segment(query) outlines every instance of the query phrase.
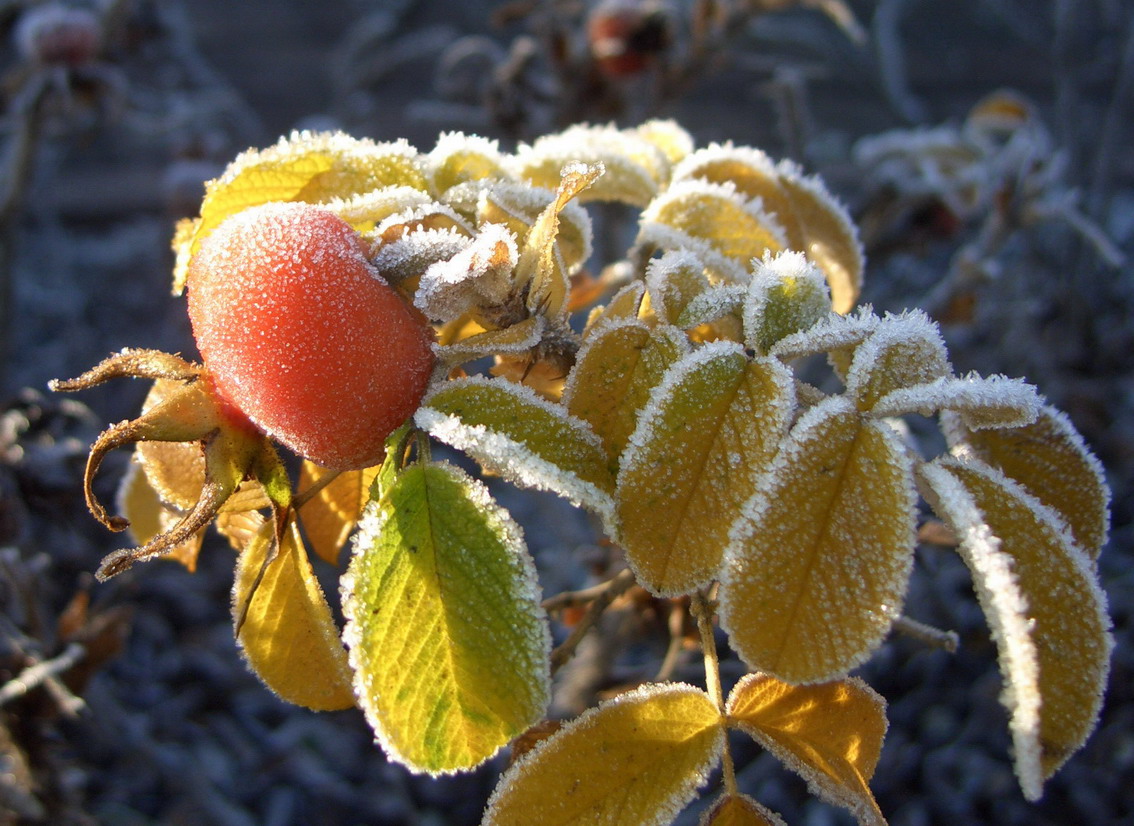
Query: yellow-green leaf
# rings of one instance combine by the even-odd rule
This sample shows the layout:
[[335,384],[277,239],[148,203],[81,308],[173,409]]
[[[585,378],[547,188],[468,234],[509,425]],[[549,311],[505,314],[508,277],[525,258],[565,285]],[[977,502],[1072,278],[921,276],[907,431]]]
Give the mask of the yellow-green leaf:
[[974,585],[997,644],[1005,686],[1002,700],[1010,712],[1016,771],[1026,798],[1038,800],[1044,783],[1085,741],[1095,726],[1107,677],[1112,646],[1105,600],[1088,557],[1076,544],[1056,514],[999,471],[976,460],[965,462],[946,457],[922,468],[936,513],[948,522],[961,540],[960,550],[973,575]]
[[651,305],[658,318],[670,324],[676,324],[691,301],[709,289],[709,283],[704,273],[704,266],[698,257],[688,250],[667,250],[660,258],[652,259],[647,266],[646,281],[649,289]]
[[[370,487],[379,470],[377,466],[371,468],[341,472],[303,505],[299,512],[302,524],[312,548],[319,557],[333,565],[337,564],[339,552],[357,523],[368,500]],[[302,463],[298,490],[302,493],[322,480],[330,471],[305,459]]]
[[775,253],[785,248],[786,242],[782,229],[771,215],[764,211],[759,201],[745,201],[731,185],[713,184],[697,180],[679,182],[653,200],[642,215],[638,242],[654,244],[664,249],[688,248],[698,255],[720,280],[746,282],[750,260],[762,258],[765,252]]
[[729,528],[773,458],[794,409],[794,389],[790,373],[777,361],[760,358],[750,362],[739,344],[724,341],[711,343],[676,363],[653,391],[623,456],[618,476],[619,539],[640,582],[656,594],[671,595],[687,593],[715,577],[727,542]]
[[564,407],[544,400],[528,388],[509,381],[471,377],[448,382],[425,400],[415,416],[416,424],[439,440],[468,453],[489,469],[522,486],[551,491],[608,516],[612,508],[613,478],[610,473],[602,443],[585,422],[570,416]]
[[847,808],[862,825],[884,826],[885,821],[868,785],[879,759],[887,724],[884,699],[859,679],[852,678],[816,685],[795,686],[762,674],[750,674],[743,678],[730,693],[726,708],[729,725],[745,731],[786,765],[807,780],[810,789],[829,802]]
[[745,339],[749,346],[761,353],[768,353],[776,343],[793,334],[810,328],[831,313],[831,300],[826,282],[816,266],[801,253],[789,251],[756,262],[751,282],[746,293],[743,314]]
[[606,306],[597,308],[591,313],[584,331],[584,338],[588,337],[608,323],[629,319],[638,319],[641,310],[645,293],[645,286],[639,281],[633,281],[617,291]]
[[855,399],[858,409],[865,411],[870,410],[886,395],[896,390],[928,383],[952,373],[947,354],[938,326],[919,310],[896,316],[888,315],[878,323],[872,334],[856,348],[846,377],[847,395]]
[[436,348],[438,358],[446,364],[455,365],[500,353],[519,355],[527,353],[539,343],[546,329],[545,319],[541,316],[532,316],[518,323],[502,329],[489,330],[471,335],[456,342]]
[[844,314],[853,309],[861,292],[864,258],[857,230],[845,208],[827,189],[822,180],[814,176],[806,176],[791,162],[782,162],[776,166],[780,175],[779,182],[791,203],[794,220],[802,235],[803,251],[826,273],[835,312]]
[[708,810],[702,816],[698,826],[786,826],[781,817],[747,795],[739,793],[734,795],[725,794]]
[[618,461],[636,425],[638,413],[645,404],[653,387],[659,383],[664,372],[689,350],[685,337],[673,327],[663,326],[652,329],[633,321],[605,324],[603,329],[588,339],[578,353],[575,366],[568,378],[563,400],[570,414],[589,423],[594,432],[602,439],[612,474],[617,471]]
[[967,430],[956,418],[944,418],[946,433],[952,445],[963,444],[987,463],[998,468],[1044,504],[1058,512],[1064,519],[1078,544],[1092,559],[1096,559],[1107,540],[1110,494],[1102,467],[1065,414],[1051,406],[1043,406],[1034,424],[1006,429]]
[[453,466],[416,464],[406,469],[380,501],[370,505],[355,543],[353,557],[342,584],[347,641],[359,702],[388,756],[417,771],[439,774],[471,768],[484,761],[543,716],[549,696],[550,641],[534,569],[518,526],[491,498],[485,486]]
[[1025,426],[1034,423],[1043,403],[1034,387],[1021,380],[998,376],[982,377],[975,374],[963,377],[945,376],[925,383],[894,389],[881,398],[871,409],[872,415],[884,417],[916,412],[929,417],[940,410],[956,413],[965,426],[974,430]]
[[274,559],[264,564],[274,543],[274,522],[268,521],[262,526],[248,547],[238,558],[233,593],[233,616],[238,630],[237,637],[249,666],[268,687],[286,701],[315,710],[333,710],[351,707],[355,704],[348,661],[326,599],[311,567],[294,521],[288,521]]
[[489,801],[482,826],[660,826],[670,822],[691,799],[720,757],[724,741],[721,714],[703,690],[680,684],[650,685],[618,696],[589,710],[540,742],[507,770]]
[[751,667],[794,683],[820,682],[841,675],[865,660],[881,642],[900,611],[913,559],[916,506],[910,463],[899,436],[885,424],[863,418],[845,397],[833,397],[814,406],[798,420],[760,489],[736,521],[721,578],[720,609],[722,626],[729,632],[733,647]]

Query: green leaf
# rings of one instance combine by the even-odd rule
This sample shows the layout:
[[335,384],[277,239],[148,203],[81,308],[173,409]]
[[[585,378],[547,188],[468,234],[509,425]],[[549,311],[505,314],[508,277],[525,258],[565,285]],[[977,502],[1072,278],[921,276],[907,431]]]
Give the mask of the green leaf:
[[666,370],[689,350],[687,341],[680,331],[668,326],[650,328],[633,320],[619,323],[610,322],[588,339],[580,350],[564,391],[563,402],[570,414],[589,423],[594,431],[603,441],[612,474],[617,471],[618,461],[636,425],[638,414]]
[[472,377],[448,382],[425,400],[415,416],[415,423],[435,438],[469,454],[486,467],[518,485],[551,491],[606,516],[612,511],[613,481],[601,441],[584,422],[568,415],[565,408],[542,399],[528,388],[505,380]]
[[977,594],[996,640],[1005,687],[1002,700],[1010,712],[1016,771],[1026,798],[1036,800],[1048,778],[1081,746],[1095,726],[1106,683],[1112,646],[1105,597],[1099,586],[1090,560],[1074,541],[1059,516],[997,470],[976,460],[965,462],[945,457],[921,468],[933,509],[950,524],[961,540],[960,551],[973,576]]
[[887,426],[859,415],[848,399],[833,396],[812,408],[798,420],[760,489],[736,521],[721,578],[720,617],[735,650],[752,667],[793,683],[821,682],[840,675],[864,661],[882,641],[900,611],[913,560],[916,501],[910,464],[899,436]]
[[656,594],[668,595],[685,594],[715,577],[727,542],[729,528],[774,456],[794,408],[794,389],[790,373],[777,361],[759,358],[750,362],[739,344],[715,341],[677,362],[653,391],[624,454],[618,477],[619,539],[640,582]]
[[344,634],[355,673],[355,692],[387,755],[416,771],[438,774],[467,769],[478,765],[543,716],[548,701],[550,640],[534,568],[519,529],[504,510],[495,504],[484,486],[450,465],[414,465],[406,469],[380,501],[368,506],[342,586],[347,624]]
[[755,264],[753,276],[745,297],[743,314],[746,343],[759,353],[768,353],[776,343],[790,335],[810,328],[831,312],[831,300],[826,281],[816,266],[808,261],[801,252],[783,252],[774,257],[769,256]]
[[570,722],[525,754],[505,773],[489,801],[482,826],[525,826],[542,823],[551,826],[661,826],[670,822],[691,799],[719,759],[725,740],[720,713],[703,690],[681,684],[647,685],[608,700]]

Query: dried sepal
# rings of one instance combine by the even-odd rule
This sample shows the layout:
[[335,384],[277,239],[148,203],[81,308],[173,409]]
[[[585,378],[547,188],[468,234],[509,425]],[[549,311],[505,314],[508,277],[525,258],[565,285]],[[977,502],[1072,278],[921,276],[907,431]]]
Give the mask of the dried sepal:
[[73,392],[88,389],[115,378],[132,377],[185,382],[197,378],[201,372],[201,367],[186,361],[178,356],[160,351],[144,349],[125,349],[108,357],[97,365],[74,379],[48,381],[48,388],[54,392]]
[[478,359],[501,354],[517,355],[528,354],[540,344],[547,328],[547,322],[543,316],[532,316],[517,323],[501,329],[484,330],[445,345],[436,345],[434,349],[440,362],[450,366],[454,366]]
[[[140,441],[135,445],[134,458],[143,471],[150,486],[165,504],[175,511],[185,512],[198,501],[205,478],[204,458],[200,445],[195,442]],[[167,379],[159,379],[154,383],[143,402],[142,409],[145,413],[183,387],[183,383]]]
[[[527,236],[537,221],[552,205],[555,218],[554,240],[567,275],[573,274],[591,256],[593,236],[590,218],[586,210],[569,193],[579,194],[578,185],[585,186],[585,178],[573,177],[565,183],[558,177],[551,188],[534,187],[520,183],[502,180],[480,185],[475,208],[475,217],[478,228],[487,223],[501,223],[513,232],[521,249],[525,246]],[[565,185],[566,189],[562,194],[559,189]],[[567,195],[561,201],[560,194]]]
[[890,427],[862,416],[845,397],[831,397],[805,412],[797,421],[755,495],[743,507],[732,528],[721,576],[720,617],[735,650],[749,666],[794,683],[821,682],[841,675],[862,662],[880,645],[900,611],[913,562],[916,504],[910,462],[900,438]]
[[1010,712],[1016,772],[1026,798],[1039,799],[1043,784],[1084,742],[1097,723],[1113,645],[1105,599],[1089,557],[1078,547],[1058,515],[999,471],[979,461],[943,457],[920,468],[928,501],[960,538],[960,552],[972,573],[977,594],[996,641],[1005,685],[1001,700]]
[[519,256],[515,238],[511,231],[499,224],[486,224],[475,238],[452,245],[455,249],[444,257],[436,257],[417,270],[421,277],[413,302],[428,318],[445,323],[471,312],[486,323],[494,308],[507,304],[510,296],[518,289],[514,275]]
[[1107,540],[1110,493],[1102,467],[1066,414],[1046,404],[1040,410],[1034,423],[1018,427],[974,431],[966,427],[959,416],[947,413],[942,416],[943,430],[955,453],[974,455],[1000,470],[1047,506],[1054,509],[1063,517],[1077,542],[1092,559],[1096,559]]
[[420,276],[432,265],[438,262],[448,261],[469,247],[471,240],[467,235],[453,228],[441,229],[419,229],[405,233],[395,239],[373,245],[369,257],[370,262],[387,282],[393,285],[399,285]]

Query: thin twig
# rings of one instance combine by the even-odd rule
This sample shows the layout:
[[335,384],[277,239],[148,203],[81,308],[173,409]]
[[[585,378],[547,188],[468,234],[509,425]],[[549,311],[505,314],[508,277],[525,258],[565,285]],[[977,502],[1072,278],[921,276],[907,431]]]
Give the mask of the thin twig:
[[934,647],[942,648],[950,653],[955,653],[959,647],[959,637],[956,632],[943,630],[937,628],[912,619],[906,616],[900,616],[893,622],[893,629],[898,632]]
[[684,646],[684,634],[686,609],[682,600],[671,600],[667,624],[669,635],[669,641],[666,653],[654,679],[655,682],[664,682],[670,680],[676,667],[679,655]]
[[[632,571],[625,569],[607,582],[586,591],[595,593],[589,601],[589,609],[576,625],[566,640],[551,652],[551,670],[552,674],[569,661],[578,645],[610,604],[633,585],[635,581]],[[572,601],[573,596],[586,592],[568,592],[549,599],[544,602],[545,610],[552,611],[579,604]]]
[[0,706],[24,696],[36,688],[69,670],[85,657],[87,653],[85,647],[76,642],[71,642],[62,653],[51,659],[35,663],[10,680],[0,688]]

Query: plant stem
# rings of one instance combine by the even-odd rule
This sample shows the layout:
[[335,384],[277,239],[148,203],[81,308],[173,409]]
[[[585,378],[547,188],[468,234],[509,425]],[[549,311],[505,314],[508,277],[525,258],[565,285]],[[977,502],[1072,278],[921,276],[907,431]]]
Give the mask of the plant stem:
[[588,610],[573,629],[569,637],[551,652],[551,670],[552,674],[569,661],[580,642],[611,602],[631,587],[635,581],[632,570],[625,569],[610,580],[584,592],[571,592],[559,595],[544,602],[544,608],[549,611],[579,604],[577,597],[585,592],[590,598]]
[[[697,622],[704,658],[706,689],[723,716],[726,712],[720,676],[719,663],[713,629],[712,617],[715,605],[707,599],[704,591],[697,591],[692,595],[691,610]],[[722,773],[726,793],[731,796],[736,796],[738,792],[733,761],[726,736],[722,756]]]

